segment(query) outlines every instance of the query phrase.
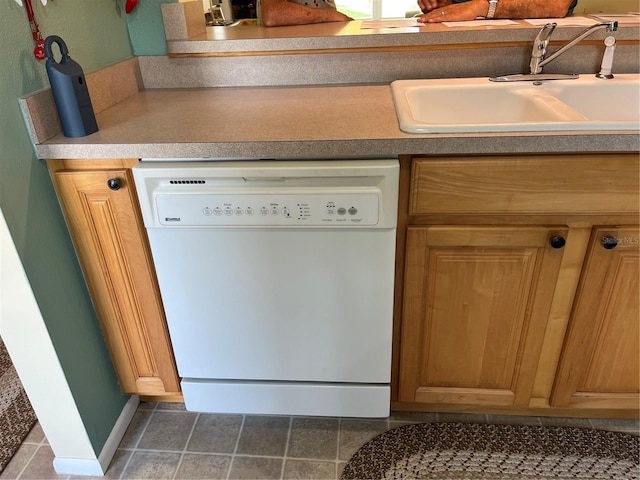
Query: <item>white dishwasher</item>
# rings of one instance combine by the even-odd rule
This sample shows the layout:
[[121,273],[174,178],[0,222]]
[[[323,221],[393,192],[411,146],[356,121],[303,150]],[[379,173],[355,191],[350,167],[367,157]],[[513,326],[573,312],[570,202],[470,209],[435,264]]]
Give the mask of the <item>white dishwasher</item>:
[[247,161],[157,161],[144,159],[132,169],[152,253],[187,410],[203,412],[372,417],[389,415],[394,275],[399,165],[397,160]]

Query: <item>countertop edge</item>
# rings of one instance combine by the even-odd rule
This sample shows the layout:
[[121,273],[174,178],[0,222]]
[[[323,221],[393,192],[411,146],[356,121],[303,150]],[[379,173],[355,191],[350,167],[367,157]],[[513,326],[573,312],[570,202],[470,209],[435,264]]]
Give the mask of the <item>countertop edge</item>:
[[[433,24],[400,28],[361,29],[362,21],[357,20],[344,24],[316,24],[309,26],[274,27],[268,28],[254,26],[238,27],[209,27],[204,35],[181,39],[173,38],[167,42],[168,54],[216,54],[258,51],[270,52],[304,50],[390,47],[431,46],[475,44],[479,42],[496,43],[531,42],[541,27],[520,19],[515,19],[513,25],[488,25],[468,27]],[[621,24],[616,36],[619,41],[628,40],[638,40],[638,26],[633,24]],[[554,42],[570,39],[579,30],[586,28],[582,25],[562,25],[554,35]],[[596,15],[577,15],[593,20],[600,20]],[[592,39],[604,39],[605,33],[596,33]]]
[[520,132],[516,134],[490,134],[458,136],[454,135],[439,135],[407,137],[403,138],[244,142],[156,143],[124,144],[36,144],[36,153],[41,159],[63,158],[68,159],[91,158],[191,158],[236,159],[307,158],[367,157],[371,158],[404,155],[472,155],[582,153],[640,153],[640,137],[637,132],[602,132],[585,134],[585,132],[539,133]]

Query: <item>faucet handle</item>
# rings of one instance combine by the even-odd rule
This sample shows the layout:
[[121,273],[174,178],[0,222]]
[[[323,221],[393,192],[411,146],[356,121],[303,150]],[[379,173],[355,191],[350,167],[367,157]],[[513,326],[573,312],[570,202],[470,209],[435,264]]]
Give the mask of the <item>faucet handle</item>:
[[550,38],[557,25],[555,22],[551,22],[544,25],[537,35],[534,41],[530,61],[530,73],[535,74],[540,73],[542,70],[539,64],[545,57]]
[[557,25],[555,22],[551,22],[544,25],[537,35],[534,41],[534,46],[539,50],[545,49],[548,44],[550,38]]

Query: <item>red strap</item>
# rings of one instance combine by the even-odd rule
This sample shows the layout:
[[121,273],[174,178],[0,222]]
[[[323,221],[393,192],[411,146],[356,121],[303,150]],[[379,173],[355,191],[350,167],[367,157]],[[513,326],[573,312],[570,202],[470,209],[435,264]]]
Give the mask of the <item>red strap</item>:
[[31,0],[24,0],[25,6],[27,13],[28,19],[31,23],[35,21],[35,17],[32,5]]
[[36,46],[34,50],[34,55],[37,59],[41,60],[45,59],[44,45],[44,41],[41,35],[38,24],[36,22],[33,8],[31,0],[24,0],[24,2],[28,18],[31,28],[32,36],[36,43]]

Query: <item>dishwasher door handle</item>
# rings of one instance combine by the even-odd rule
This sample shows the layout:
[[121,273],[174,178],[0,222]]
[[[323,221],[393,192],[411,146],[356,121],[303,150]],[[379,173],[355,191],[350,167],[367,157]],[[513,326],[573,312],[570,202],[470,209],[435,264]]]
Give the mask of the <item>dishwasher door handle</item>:
[[242,180],[246,182],[259,182],[257,181],[271,182],[275,183],[276,182],[280,183],[284,183],[286,179],[285,177],[242,177]]

